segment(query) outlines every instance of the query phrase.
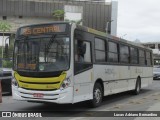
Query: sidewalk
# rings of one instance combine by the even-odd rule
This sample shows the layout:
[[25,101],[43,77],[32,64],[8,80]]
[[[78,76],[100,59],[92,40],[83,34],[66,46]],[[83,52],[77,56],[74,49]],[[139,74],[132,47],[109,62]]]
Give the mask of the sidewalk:
[[[156,103],[153,105],[148,109],[145,111],[156,111],[160,112],[160,102]],[[160,120],[160,117],[138,117],[133,120]]]
[[156,103],[147,110],[148,111],[160,111],[160,102]]

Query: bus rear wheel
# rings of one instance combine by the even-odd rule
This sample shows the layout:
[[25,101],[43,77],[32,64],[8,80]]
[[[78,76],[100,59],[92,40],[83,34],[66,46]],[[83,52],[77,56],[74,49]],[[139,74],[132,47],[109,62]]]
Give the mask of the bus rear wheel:
[[97,83],[94,85],[93,94],[93,99],[91,101],[91,107],[97,107],[101,105],[103,96],[103,93],[101,84]]

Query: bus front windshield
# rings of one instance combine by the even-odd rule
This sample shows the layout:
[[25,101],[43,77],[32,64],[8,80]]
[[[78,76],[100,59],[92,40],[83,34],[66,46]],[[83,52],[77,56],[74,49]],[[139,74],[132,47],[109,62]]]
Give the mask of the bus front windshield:
[[69,66],[69,44],[70,40],[69,37],[64,36],[52,35],[53,36],[45,37],[32,38],[27,37],[23,39],[18,40],[17,39],[15,43],[14,58],[14,70],[23,71],[35,71],[44,72],[61,71],[68,70]]

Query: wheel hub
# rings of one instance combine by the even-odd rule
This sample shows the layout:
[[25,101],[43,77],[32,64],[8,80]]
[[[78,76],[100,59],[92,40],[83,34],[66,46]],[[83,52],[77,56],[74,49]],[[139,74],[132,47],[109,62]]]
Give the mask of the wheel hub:
[[95,99],[97,104],[98,102],[99,104],[101,97],[101,93],[100,89],[96,89],[94,93]]

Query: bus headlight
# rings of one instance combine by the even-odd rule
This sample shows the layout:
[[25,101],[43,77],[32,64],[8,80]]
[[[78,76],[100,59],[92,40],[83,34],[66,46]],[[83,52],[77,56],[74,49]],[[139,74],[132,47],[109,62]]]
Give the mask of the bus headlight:
[[66,88],[69,87],[69,86],[71,83],[70,77],[69,77],[65,79],[62,83],[60,87],[61,91],[62,90]]
[[17,81],[13,76],[12,81],[12,85],[15,85],[13,86],[18,87],[18,82]]

